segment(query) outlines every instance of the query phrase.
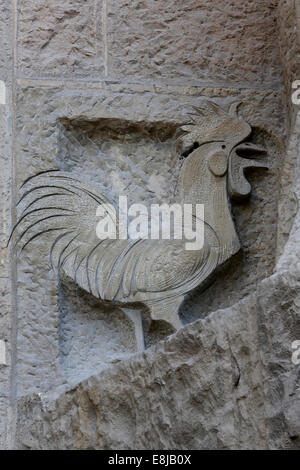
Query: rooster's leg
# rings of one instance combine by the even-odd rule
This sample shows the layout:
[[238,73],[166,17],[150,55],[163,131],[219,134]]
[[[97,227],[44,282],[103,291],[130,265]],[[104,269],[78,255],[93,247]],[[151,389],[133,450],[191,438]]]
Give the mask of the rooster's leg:
[[121,308],[124,312],[130,319],[133,322],[135,330],[135,335],[136,341],[137,351],[144,351],[145,347],[144,336],[142,321],[142,317],[141,312],[128,308]]
[[184,299],[183,295],[174,299],[158,301],[154,303],[148,304],[150,311],[150,315],[152,320],[156,320],[165,321],[173,327],[175,331],[179,330],[183,325],[178,313],[180,306]]

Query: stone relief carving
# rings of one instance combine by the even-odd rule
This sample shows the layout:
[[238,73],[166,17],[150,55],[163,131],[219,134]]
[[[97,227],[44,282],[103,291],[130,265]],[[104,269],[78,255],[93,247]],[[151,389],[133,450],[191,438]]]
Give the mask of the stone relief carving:
[[14,245],[22,252],[30,242],[42,235],[54,237],[49,248],[51,264],[57,272],[70,278],[85,291],[104,301],[118,303],[134,323],[138,349],[144,349],[143,322],[141,312],[134,307],[141,304],[147,307],[151,319],[165,322],[177,330],[182,326],[178,312],[186,294],[202,284],[217,268],[239,251],[240,245],[230,210],[230,198],[240,199],[250,195],[251,187],[244,174],[247,168],[255,167],[268,168],[265,163],[254,158],[265,153],[264,149],[246,141],[252,133],[250,125],[237,114],[238,104],[232,104],[227,112],[212,102],[207,102],[200,108],[196,108],[191,121],[180,128],[178,140],[184,159],[178,183],[176,203],[185,204],[204,204],[204,246],[196,251],[186,251],[185,240],[117,239],[99,240],[96,234],[96,213],[99,206],[113,205],[108,197],[90,184],[59,170],[44,171],[27,179],[21,187],[21,196],[18,205],[21,211],[18,221],[13,231]]

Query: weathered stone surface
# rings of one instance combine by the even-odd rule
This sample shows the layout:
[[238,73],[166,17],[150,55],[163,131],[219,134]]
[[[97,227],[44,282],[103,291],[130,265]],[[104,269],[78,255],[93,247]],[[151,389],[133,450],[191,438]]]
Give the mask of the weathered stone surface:
[[7,250],[6,245],[9,234],[11,223],[11,179],[12,157],[12,82],[13,30],[12,26],[13,10],[12,2],[8,0],[1,1],[0,16],[0,75],[1,85],[0,120],[0,232],[0,340],[5,342],[6,350],[6,361],[7,365],[1,364],[0,367],[0,448],[4,449],[8,447],[8,427],[9,417],[8,412],[11,393],[10,385],[11,371],[11,326],[12,322],[11,313],[11,290],[9,250]]
[[[298,209],[299,201],[298,174],[296,168],[298,168],[299,148],[299,132],[300,126],[299,107],[292,104],[292,92],[295,91],[292,87],[293,81],[298,80],[300,75],[300,5],[299,1],[282,0],[279,4],[279,16],[278,14],[280,47],[283,64],[285,87],[285,92],[283,100],[288,111],[287,130],[291,137],[289,141],[281,172],[281,194],[279,208],[278,237],[277,246],[278,256],[282,254],[286,242],[289,236]],[[295,245],[295,235],[300,222],[296,222],[293,230],[294,234],[290,239],[287,249],[290,254],[292,253],[292,245]],[[280,259],[279,266],[287,266],[290,261],[290,257]]]
[[19,444],[21,448],[110,449],[239,449],[299,448],[300,438],[296,416],[300,396],[299,381],[299,368],[291,362],[291,343],[300,333],[298,274],[283,272],[263,281],[253,294],[229,309],[219,311],[187,327],[146,352],[91,378],[70,390],[53,399],[50,394],[23,398],[19,403]]
[[0,278],[0,319],[4,318],[6,316],[10,313],[10,297],[9,293],[10,289],[10,282],[9,278],[3,277],[4,278]]
[[28,76],[47,76],[90,77],[95,73],[99,77],[103,70],[103,57],[101,9],[102,2],[98,0],[69,0],[62,2],[58,0],[19,0],[18,5],[18,63],[21,74]]
[[[0,187],[1,209],[1,214],[2,214],[0,226],[0,261],[1,277],[8,277],[9,261],[8,257],[9,253],[6,247],[7,241],[9,235],[10,227],[10,164],[11,153],[10,150],[11,136],[9,118],[10,111],[8,103],[4,104],[0,104],[0,140],[1,144],[0,151],[0,159],[2,167],[2,170],[0,174]],[[9,97],[10,92],[9,88],[5,86],[6,95]]]
[[[291,82],[299,78],[299,0],[200,1],[127,1],[69,0],[63,3],[56,0],[2,0],[0,15],[0,78],[8,84],[8,107],[0,109],[1,215],[0,334],[7,342],[8,366],[0,366],[0,448],[65,448],[266,449],[299,449],[300,396],[299,369],[292,361],[292,342],[300,339],[299,218],[299,127],[298,108],[290,105]],[[10,188],[17,188],[27,175],[56,166],[93,181],[113,197],[126,188],[130,201],[158,202],[167,200],[173,190],[180,164],[171,143],[174,129],[205,96],[225,107],[235,100],[242,100],[241,114],[254,128],[253,140],[267,147],[270,175],[250,174],[253,193],[249,203],[232,207],[244,252],[204,293],[198,293],[186,303],[182,316],[188,324],[179,333],[154,345],[143,354],[132,355],[130,327],[116,310],[106,317],[107,312],[68,283],[58,283],[50,269],[47,243],[37,241],[18,265],[18,291],[13,280],[11,293],[9,257],[4,245],[10,223]],[[16,394],[20,397],[18,405],[18,436],[15,444],[14,414]],[[14,18],[17,31],[13,34],[13,10],[16,3],[19,11]],[[12,74],[13,49],[16,53],[14,70],[19,80]],[[17,95],[15,102],[10,84],[12,79]],[[112,152],[119,157],[111,161]],[[14,140],[10,137],[13,124]]]
[[[2,450],[7,448],[7,412],[8,404],[7,406],[8,401],[7,397],[1,397],[0,395],[0,447]],[[1,387],[2,389],[2,384]]]
[[[204,317],[212,311],[230,306],[251,292],[256,283],[272,273],[275,262],[277,203],[279,195],[279,173],[282,124],[280,104],[276,93],[248,90],[207,89],[199,88],[159,88],[123,85],[77,85],[66,89],[62,84],[57,86],[47,82],[38,86],[18,86],[17,137],[17,186],[21,185],[25,177],[50,168],[60,168],[88,181],[113,200],[117,200],[119,193],[128,195],[129,203],[140,202],[148,204],[172,201],[181,163],[173,142],[176,125],[186,121],[193,105],[200,104],[205,96],[213,99],[225,108],[236,99],[242,100],[241,114],[255,128],[254,141],[267,147],[270,169],[267,174],[257,172],[251,179],[253,194],[247,204],[238,204],[233,207],[238,233],[243,245],[243,255],[233,262],[231,268],[223,271],[212,286],[204,293],[196,293],[183,305],[182,316],[185,323]],[[51,239],[48,243],[38,238],[18,262],[18,295],[23,307],[19,314],[19,393],[43,392],[68,380],[77,381],[106,366],[113,359],[98,348],[88,347],[94,342],[87,340],[86,331],[92,333],[93,315],[85,320],[91,326],[85,327],[80,317],[74,314],[79,310],[85,313],[87,303],[78,292],[74,297],[73,307],[67,306],[74,312],[63,322],[64,330],[76,331],[75,340],[77,347],[69,349],[65,343],[71,335],[62,335],[59,328],[66,298],[62,296],[49,262],[49,250]],[[103,329],[100,317],[95,321],[100,343],[107,343],[109,326],[115,332],[115,321],[111,315]],[[76,349],[84,345],[77,369],[68,366],[75,363]],[[122,336],[122,322],[120,321],[119,338],[115,337],[113,349],[117,349],[117,343],[125,345]],[[131,353],[131,342],[128,349],[120,347],[120,354]],[[65,351],[74,352],[73,358],[65,356]]]
[[12,73],[10,65],[12,58],[12,46],[11,48],[13,38],[12,23],[13,14],[12,3],[8,0],[3,0],[1,3],[0,18],[0,22],[1,26],[0,31],[0,42],[1,46],[0,51],[0,80],[4,80],[6,82],[11,82],[12,77]]
[[[291,262],[293,264],[298,261],[299,227],[299,199],[300,195],[299,182],[300,128],[300,112],[296,115],[294,127],[289,143],[287,147],[285,158],[282,166],[280,183],[281,187],[278,211],[277,251],[277,256],[279,257],[278,268],[288,268]],[[284,251],[284,255],[280,257]]]
[[19,448],[134,449],[152,448],[179,449],[299,449],[299,401],[300,397],[299,376],[299,367],[292,363],[292,343],[300,337],[299,296],[299,269],[290,269],[293,260],[298,260],[299,247],[294,243],[290,246],[289,241],[281,258],[287,260],[288,270],[283,270],[260,282],[253,293],[232,307],[212,313],[209,317],[187,326],[175,335],[151,348],[142,355],[138,355],[88,379],[70,390],[62,391],[23,398],[19,402],[18,444]]
[[[277,269],[287,269],[292,266],[299,269],[300,265],[299,240],[300,228],[299,200],[300,200],[300,121],[300,112],[297,113],[295,121],[295,124],[287,150],[286,159],[284,163],[282,177],[282,196],[280,200],[279,211],[279,230],[278,234],[282,249],[280,253],[282,253],[277,265]],[[289,235],[286,234],[289,229]]]
[[164,80],[172,83],[181,80],[187,82],[208,81],[214,83],[246,85],[250,83],[255,86],[272,87],[281,83],[281,66],[277,47],[273,47],[279,37],[276,25],[277,13],[277,1],[243,1],[235,0],[231,2],[203,0],[178,1],[150,0],[115,0],[108,3],[107,14],[109,76],[127,78]]
[[291,99],[291,95],[293,91],[292,86],[292,82],[299,79],[300,61],[300,5],[298,0],[280,0],[278,7],[278,27],[280,51],[283,67],[283,75],[285,86],[285,93],[283,99],[289,111],[290,117],[290,122],[292,122],[294,109]]

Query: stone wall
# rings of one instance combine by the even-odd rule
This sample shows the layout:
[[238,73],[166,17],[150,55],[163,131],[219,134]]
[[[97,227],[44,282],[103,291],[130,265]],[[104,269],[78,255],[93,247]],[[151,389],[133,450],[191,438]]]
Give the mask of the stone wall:
[[12,436],[13,432],[11,428],[12,419],[12,397],[15,391],[12,370],[14,361],[15,339],[15,332],[13,308],[14,301],[12,292],[14,281],[13,268],[10,262],[9,251],[6,247],[11,225],[11,206],[13,187],[12,183],[13,119],[13,95],[14,91],[13,68],[13,18],[10,0],[4,0],[1,5],[0,14],[0,101],[0,200],[0,317],[0,338],[2,349],[0,365],[0,448],[5,448],[12,445]]
[[[291,342],[299,339],[298,258],[297,174],[299,151],[297,108],[291,106],[291,82],[299,77],[299,2],[291,0],[206,1],[116,0],[17,0],[11,3],[5,0],[0,16],[1,32],[0,73],[7,86],[7,104],[0,109],[1,147],[1,215],[2,232],[0,338],[7,342],[7,365],[0,365],[0,446],[30,448],[299,448],[299,386],[296,367],[291,361]],[[119,309],[108,309],[64,280],[59,283],[49,264],[49,241],[36,240],[15,266],[13,260],[9,265],[5,246],[10,226],[16,217],[14,207],[19,186],[26,177],[44,169],[60,168],[89,180],[114,200],[119,193],[128,194],[130,202],[152,203],[172,200],[181,163],[174,144],[175,128],[188,119],[188,112],[207,97],[227,108],[235,100],[243,101],[239,112],[254,127],[253,140],[267,147],[270,170],[267,175],[257,170],[250,175],[253,192],[247,203],[233,205],[232,210],[243,249],[231,264],[222,270],[205,292],[195,291],[182,306],[181,316],[186,326],[175,335],[151,347],[143,354],[134,354],[132,327]]]

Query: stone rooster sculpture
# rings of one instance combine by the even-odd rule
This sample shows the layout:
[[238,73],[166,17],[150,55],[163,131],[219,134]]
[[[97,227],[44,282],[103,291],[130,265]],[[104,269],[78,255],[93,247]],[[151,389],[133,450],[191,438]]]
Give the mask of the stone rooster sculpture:
[[201,108],[197,108],[192,122],[181,127],[179,139],[183,148],[185,159],[181,169],[178,185],[179,200],[183,204],[204,204],[205,222],[205,235],[203,247],[196,251],[186,251],[184,240],[118,239],[98,240],[95,228],[97,206],[111,204],[107,197],[87,183],[82,182],[70,174],[56,170],[42,172],[27,179],[21,187],[22,194],[18,206],[25,206],[13,231],[16,246],[24,250],[28,244],[41,235],[53,235],[52,245],[49,249],[52,266],[69,277],[84,290],[104,301],[114,302],[121,306],[134,322],[138,349],[143,349],[144,341],[141,315],[133,305],[143,303],[149,310],[151,319],[165,321],[177,331],[182,325],[178,312],[185,295],[203,283],[216,268],[238,252],[240,245],[230,210],[230,198],[244,198],[250,194],[251,188],[243,172],[251,167],[268,167],[265,163],[249,158],[265,153],[263,149],[245,141],[251,135],[251,126],[237,114],[237,104],[233,104],[227,112],[213,102],[206,102]]

